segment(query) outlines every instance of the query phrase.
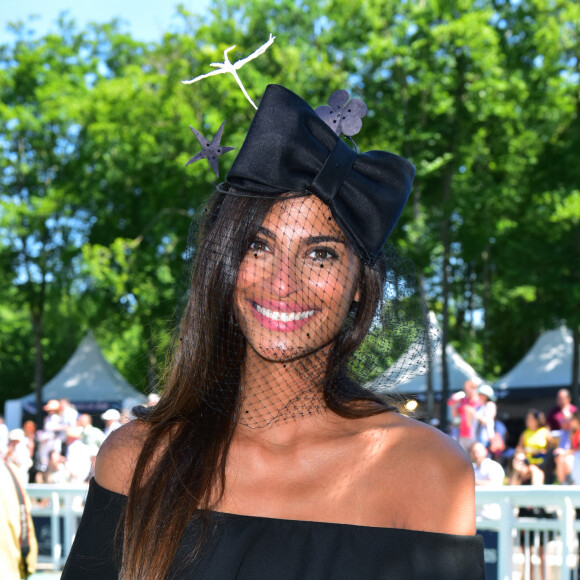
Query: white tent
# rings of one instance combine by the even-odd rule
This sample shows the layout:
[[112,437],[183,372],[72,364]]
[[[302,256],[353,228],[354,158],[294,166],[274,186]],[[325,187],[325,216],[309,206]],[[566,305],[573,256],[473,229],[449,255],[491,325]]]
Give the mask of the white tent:
[[[82,341],[71,357],[58,374],[42,387],[42,399],[45,404],[50,399],[68,398],[73,405],[87,412],[104,410],[109,407],[114,406],[125,408],[144,402],[146,397],[131,386],[113,366],[106,361],[99,346],[90,331]],[[6,401],[5,408],[5,416],[6,424],[11,428],[20,426],[23,410],[30,412],[35,412],[35,393],[31,394],[19,399]]]
[[[380,389],[381,382],[385,381],[391,384],[396,383],[395,391],[411,395],[425,395],[427,390],[427,374],[423,364],[418,363],[414,366],[407,363],[411,359],[419,359],[422,349],[420,345],[412,344],[399,360],[380,377],[371,382],[368,386]],[[457,352],[452,345],[448,344],[446,348],[446,353],[449,383],[449,393],[461,390],[466,380],[470,379],[477,383],[485,382],[482,378]],[[433,393],[442,393],[442,343],[438,339],[432,352],[431,365]],[[430,322],[431,330],[435,329],[440,338],[441,332],[435,314],[430,312]]]
[[532,347],[519,363],[506,374],[495,382],[493,386],[501,396],[502,393],[518,396],[534,396],[547,395],[559,388],[570,388],[572,383],[572,370],[573,340],[572,333],[566,326],[562,326],[558,329],[547,331],[540,335]]

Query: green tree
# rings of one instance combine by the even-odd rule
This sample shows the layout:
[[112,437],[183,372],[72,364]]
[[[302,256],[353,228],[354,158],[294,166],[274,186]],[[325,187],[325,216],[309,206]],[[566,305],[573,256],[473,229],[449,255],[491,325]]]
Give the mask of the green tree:
[[[277,38],[265,55],[238,72],[256,103],[269,82],[285,84],[315,106],[326,103],[331,92],[341,87],[366,100],[371,110],[356,141],[362,150],[387,149],[408,156],[418,168],[411,200],[391,240],[417,263],[424,297],[442,320],[444,344],[450,342],[489,379],[509,370],[543,329],[563,319],[578,333],[578,113],[578,6],[558,0],[418,2],[401,4],[390,0],[325,0],[318,3],[283,0],[215,0],[203,17],[179,8],[183,29],[164,36],[160,44],[137,43],[114,22],[77,33],[71,23],[62,22],[59,34],[35,40],[17,27],[13,44],[2,47],[0,74],[2,128],[0,254],[3,335],[14,337],[3,345],[0,380],[28,390],[36,351],[38,384],[43,360],[49,376],[71,352],[81,335],[92,326],[108,357],[132,383],[146,390],[154,385],[159,351],[169,340],[189,221],[212,186],[213,176],[204,164],[184,165],[200,149],[187,124],[209,137],[226,121],[222,144],[239,148],[254,112],[230,75],[219,75],[187,87],[179,82],[209,71],[232,43],[231,62],[247,56],[273,33]],[[220,158],[222,180],[234,158],[234,153]],[[475,313],[482,313],[483,326],[474,324]]]
[[[47,315],[57,318],[77,282],[79,248],[86,233],[84,214],[73,196],[67,195],[67,183],[71,181],[69,165],[76,152],[82,106],[86,93],[86,65],[81,56],[85,47],[82,35],[76,34],[68,24],[60,20],[60,34],[30,41],[25,25],[13,26],[14,42],[1,47],[0,88],[2,94],[0,109],[1,138],[0,177],[2,213],[0,217],[0,262],[3,272],[0,290],[6,298],[5,309],[9,304],[14,317],[23,320],[23,312],[27,313],[30,338],[22,343],[17,359],[25,361],[27,348],[33,352],[33,364],[23,365],[21,372],[35,387],[39,404],[41,387],[45,379],[44,360],[60,360],[54,348],[56,344],[47,341],[46,324]],[[3,330],[14,333],[3,337],[6,358],[13,354],[23,329],[8,322]],[[69,317],[62,329],[64,337],[71,324]]]

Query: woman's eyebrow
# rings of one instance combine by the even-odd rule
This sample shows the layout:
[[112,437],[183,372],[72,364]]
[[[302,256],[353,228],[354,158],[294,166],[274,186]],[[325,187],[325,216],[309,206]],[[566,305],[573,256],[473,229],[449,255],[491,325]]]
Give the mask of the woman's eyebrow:
[[311,244],[318,244],[327,242],[331,242],[343,244],[346,244],[346,240],[341,237],[329,235],[322,235],[318,236],[311,236],[306,239],[306,243],[310,245]]
[[[344,237],[332,235],[319,235],[317,236],[309,236],[304,240],[307,245],[313,245],[323,243],[331,242],[346,245],[346,240]],[[265,227],[261,226],[258,229],[257,234],[270,239],[276,239],[276,235],[272,231]]]
[[275,236],[273,232],[262,226],[261,225],[258,229],[257,234],[260,234],[266,237],[273,239],[275,239]]

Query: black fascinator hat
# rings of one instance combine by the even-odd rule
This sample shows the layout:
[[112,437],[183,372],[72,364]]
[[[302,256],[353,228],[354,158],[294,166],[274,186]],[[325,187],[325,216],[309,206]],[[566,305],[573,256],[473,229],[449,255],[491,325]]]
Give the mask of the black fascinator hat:
[[347,145],[315,110],[296,94],[281,86],[272,84],[267,87],[240,151],[227,177],[227,183],[235,192],[268,197],[275,197],[288,192],[314,194],[329,206],[334,218],[365,263],[373,263],[399,218],[408,198],[415,172],[414,166],[402,157],[383,151],[357,152]]

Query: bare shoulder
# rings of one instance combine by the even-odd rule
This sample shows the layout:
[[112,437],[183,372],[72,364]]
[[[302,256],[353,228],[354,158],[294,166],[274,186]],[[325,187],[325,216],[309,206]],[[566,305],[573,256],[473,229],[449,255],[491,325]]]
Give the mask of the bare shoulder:
[[431,475],[437,475],[440,470],[440,475],[448,475],[453,480],[466,470],[469,475],[473,469],[470,461],[467,455],[455,440],[437,429],[415,419],[396,414],[392,416],[392,421],[389,426],[391,428],[393,440],[398,444],[399,449],[414,465],[418,469],[426,471]]
[[104,441],[97,456],[95,466],[95,479],[99,485],[117,493],[127,495],[129,490],[136,463],[148,432],[148,425],[142,421],[134,420],[113,431]]
[[[405,416],[392,414],[383,425],[384,434],[379,471],[395,486],[395,506],[399,506],[398,520],[405,528],[453,534],[473,534],[475,530],[475,487],[473,467],[467,455],[453,439],[435,428]],[[390,498],[384,498],[386,508],[394,509]]]

